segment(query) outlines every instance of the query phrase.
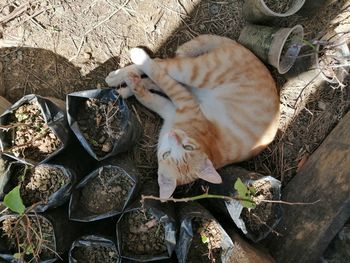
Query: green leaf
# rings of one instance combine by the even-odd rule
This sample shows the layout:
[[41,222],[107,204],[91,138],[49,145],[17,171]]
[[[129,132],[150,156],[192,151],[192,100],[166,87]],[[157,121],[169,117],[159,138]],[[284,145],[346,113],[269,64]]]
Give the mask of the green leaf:
[[246,199],[244,200],[240,200],[241,203],[243,207],[250,208],[255,208],[255,204],[252,199],[252,193],[248,187],[242,182],[240,178],[238,178],[235,183],[234,188],[236,189],[238,193],[238,197],[241,199]]
[[207,236],[203,235],[201,235],[201,240],[203,244],[204,242],[204,244],[209,242],[209,240]]
[[29,244],[29,246],[28,244],[25,250],[25,254],[28,255],[33,254],[34,253],[34,249],[32,245]]
[[257,191],[253,186],[249,186],[248,188],[252,196],[255,196],[257,192]]
[[12,256],[16,259],[21,259],[22,257],[22,253],[16,253]]
[[100,146],[99,145],[97,141],[92,139],[91,142],[92,145],[98,147],[96,146]]
[[20,186],[18,185],[7,194],[5,195],[3,203],[6,206],[11,210],[22,215],[24,213],[25,209],[25,207],[21,198],[20,193]]

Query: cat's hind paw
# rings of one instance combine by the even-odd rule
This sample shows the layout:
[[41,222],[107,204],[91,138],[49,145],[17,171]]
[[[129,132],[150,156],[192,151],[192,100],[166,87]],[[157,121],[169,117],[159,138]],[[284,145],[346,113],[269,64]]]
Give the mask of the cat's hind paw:
[[140,75],[136,73],[132,72],[129,72],[128,77],[127,83],[128,85],[131,89],[132,93],[136,95],[137,96],[142,97],[146,95],[149,91],[145,87]]
[[137,65],[142,65],[146,63],[150,58],[146,52],[143,49],[139,48],[132,48],[130,51],[130,57],[133,63]]

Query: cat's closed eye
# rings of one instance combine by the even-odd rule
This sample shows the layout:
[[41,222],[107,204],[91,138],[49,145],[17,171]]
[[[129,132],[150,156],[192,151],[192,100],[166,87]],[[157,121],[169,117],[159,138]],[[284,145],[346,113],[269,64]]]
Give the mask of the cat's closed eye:
[[166,159],[170,154],[170,151],[165,151],[167,152],[163,153],[162,157],[164,158],[162,159]]
[[183,145],[183,147],[185,150],[192,151],[194,150],[194,147],[191,145]]

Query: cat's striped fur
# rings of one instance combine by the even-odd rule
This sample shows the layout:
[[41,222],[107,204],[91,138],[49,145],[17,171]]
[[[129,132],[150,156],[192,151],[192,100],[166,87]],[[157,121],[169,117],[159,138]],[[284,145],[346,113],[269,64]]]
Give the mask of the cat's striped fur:
[[[200,178],[213,183],[221,183],[221,179],[215,169],[231,163],[243,161],[257,154],[267,146],[273,139],[278,128],[279,114],[279,98],[275,83],[268,70],[259,59],[248,50],[236,42],[227,38],[211,35],[202,35],[179,47],[175,58],[161,60],[157,59],[152,60],[142,49],[131,49],[131,59],[136,64],[110,73],[105,81],[111,86],[116,86],[125,81],[129,86],[118,91],[125,98],[131,95],[135,95],[139,101],[147,107],[156,112],[165,120],[159,137],[158,152],[159,169],[158,174],[158,180],[160,188],[160,197],[165,198],[170,197],[177,185],[186,184]],[[170,100],[153,93],[148,89],[157,87],[168,96]],[[140,78],[141,71],[145,73],[152,80]]]

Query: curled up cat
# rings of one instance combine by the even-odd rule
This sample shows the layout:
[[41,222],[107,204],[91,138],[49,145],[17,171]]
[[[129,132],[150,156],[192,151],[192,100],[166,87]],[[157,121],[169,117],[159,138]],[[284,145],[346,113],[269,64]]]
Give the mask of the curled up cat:
[[[235,41],[228,38],[212,35],[201,35],[179,47],[174,58],[164,59],[151,59],[144,50],[137,48],[132,49],[130,53],[133,64],[124,68],[112,72],[105,78],[109,86],[116,87],[124,82],[128,86],[117,90],[124,99],[134,95],[146,107],[159,114],[164,121],[159,137],[157,154],[159,167],[158,172],[158,180],[161,198],[169,198],[173,193],[177,185],[187,184],[199,178],[212,183],[222,183],[221,178],[216,169],[232,163],[243,161],[256,155],[264,149],[274,138],[278,128],[279,120],[279,97],[274,80],[265,65],[250,51]],[[154,89],[164,92],[168,98],[149,91]],[[144,73],[150,78],[144,78],[139,77]]]

